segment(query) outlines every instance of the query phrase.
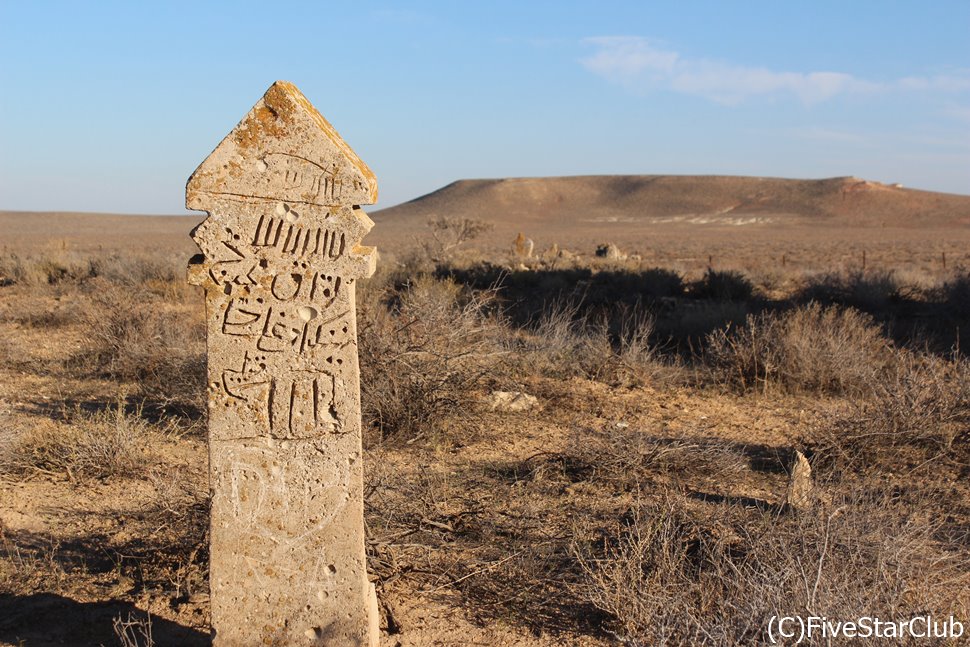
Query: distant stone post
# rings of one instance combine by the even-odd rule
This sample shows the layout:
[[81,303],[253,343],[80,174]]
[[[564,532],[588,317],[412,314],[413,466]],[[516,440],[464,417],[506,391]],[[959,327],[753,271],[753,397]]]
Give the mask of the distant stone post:
[[374,589],[367,579],[364,544],[360,404],[354,283],[374,273],[376,251],[359,243],[374,224],[358,206],[377,201],[376,177],[294,85],[278,81],[193,173],[186,186],[186,206],[209,215],[191,234],[203,253],[190,260],[189,281],[205,288],[207,317],[209,474],[211,491],[210,552],[211,611],[215,645],[288,645],[369,646],[379,644],[378,611]]

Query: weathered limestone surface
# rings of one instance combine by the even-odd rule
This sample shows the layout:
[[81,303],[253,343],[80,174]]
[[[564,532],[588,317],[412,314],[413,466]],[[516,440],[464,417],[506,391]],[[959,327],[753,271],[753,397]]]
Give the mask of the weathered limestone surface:
[[514,256],[521,258],[531,258],[534,246],[534,243],[531,239],[527,238],[520,231],[513,243],[512,251]]
[[189,280],[205,288],[207,314],[209,445],[211,495],[210,576],[213,631],[216,645],[377,645],[379,636],[376,598],[365,572],[359,386],[354,283],[373,273],[376,253],[359,243],[374,224],[357,205],[376,202],[376,178],[294,85],[278,81],[189,178],[186,190],[187,207],[208,212],[208,218],[191,233],[203,253],[189,263]]
[[801,511],[811,508],[814,498],[811,467],[807,459],[801,452],[796,450],[794,463],[790,475],[788,488],[786,494],[786,503],[792,510]]

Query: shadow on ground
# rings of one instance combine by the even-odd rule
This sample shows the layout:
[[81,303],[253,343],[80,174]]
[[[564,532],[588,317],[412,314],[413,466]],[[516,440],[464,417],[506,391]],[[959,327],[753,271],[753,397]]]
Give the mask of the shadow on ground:
[[[148,614],[131,603],[118,601],[104,602],[80,602],[53,593],[38,593],[30,595],[0,595],[0,641],[24,647],[44,647],[56,645],[94,646],[116,644],[118,640],[113,627],[114,619],[137,621],[147,621]],[[156,617],[151,617],[151,637],[155,644],[192,647],[212,644],[209,635],[198,630]]]
[[912,344],[939,353],[966,352],[967,344],[960,344],[960,330],[970,326],[970,274],[927,290],[908,287],[891,271],[861,271],[805,277],[802,285],[785,299],[770,299],[741,271],[708,269],[703,278],[690,282],[673,270],[662,268],[631,269],[549,268],[514,270],[487,263],[465,268],[441,266],[436,273],[439,278],[448,278],[469,288],[493,290],[511,324],[529,328],[546,312],[557,309],[592,323],[607,322],[612,331],[621,327],[624,318],[645,314],[654,320],[653,344],[659,348],[691,354],[711,331],[742,324],[750,313],[781,311],[812,302],[856,309],[867,314],[883,327],[886,337],[901,345]]
[[[159,401],[136,396],[128,396],[121,400],[126,415],[140,418],[152,424],[160,424],[176,419],[181,419],[185,427],[195,429],[201,437],[204,433],[204,412],[199,407],[190,404]],[[116,410],[119,404],[119,399],[96,398],[90,399],[69,399],[32,401],[19,407],[19,411],[26,414],[46,417],[56,420],[68,420],[72,414],[78,411],[89,414]]]

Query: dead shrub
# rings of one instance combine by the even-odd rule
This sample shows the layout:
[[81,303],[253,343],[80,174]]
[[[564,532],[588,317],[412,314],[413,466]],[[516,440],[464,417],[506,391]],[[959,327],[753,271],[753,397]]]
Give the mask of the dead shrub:
[[755,296],[755,288],[751,281],[741,272],[732,270],[716,270],[708,267],[703,278],[691,285],[691,295],[696,298],[726,301],[749,301]]
[[209,502],[208,483],[204,472],[167,468],[149,468],[145,477],[154,490],[154,494],[147,505],[131,512],[128,518],[130,525],[140,529],[139,535],[151,539],[134,542],[123,551],[131,560],[124,565],[131,570],[132,577],[147,587],[168,592],[173,600],[186,601],[199,592],[207,592]]
[[825,427],[804,440],[815,454],[815,462],[834,468],[877,468],[893,470],[903,467],[931,467],[934,459],[966,451],[970,442],[970,360],[958,357],[950,359],[900,350],[888,375],[873,385],[871,398],[849,402]]
[[612,339],[611,382],[615,384],[638,385],[650,378],[655,377],[669,368],[668,363],[663,362],[655,349],[652,340],[655,330],[655,319],[653,315],[638,308],[622,308],[618,314],[617,329]]
[[[813,514],[780,516],[762,510],[725,506],[713,513],[695,511],[684,497],[667,494],[654,501],[640,502],[627,517],[628,521],[592,543],[573,543],[573,552],[582,572],[577,594],[609,616],[605,629],[628,645],[664,644],[719,645],[760,644],[767,640],[766,628],[772,615],[826,616],[841,619],[868,616],[899,619],[925,613],[962,616],[969,608],[970,561],[965,553],[950,551],[933,538],[941,523],[918,509],[899,505],[890,494],[853,492]],[[858,640],[860,644],[878,644],[881,640]]]
[[628,385],[639,384],[671,368],[668,363],[663,362],[652,345],[651,338],[654,333],[654,317],[643,308],[619,306],[611,321],[606,314],[593,318],[583,313],[581,304],[569,302],[557,302],[543,313],[521,341],[524,348],[515,371],[557,377],[579,376],[615,385]]
[[152,634],[152,626],[151,615],[147,614],[146,618],[140,618],[130,613],[125,620],[120,614],[113,618],[113,631],[121,647],[154,647],[155,643]]
[[79,319],[86,331],[89,346],[86,352],[72,359],[69,364],[85,372],[138,384],[143,393],[157,399],[200,407],[205,390],[204,323],[193,311],[175,308],[151,294],[99,280],[92,282],[89,302],[79,307]]
[[760,388],[766,392],[773,387],[795,392],[859,395],[871,392],[879,380],[891,358],[891,350],[880,329],[869,316],[853,310],[811,303],[780,314],[770,312],[749,316],[743,326],[718,330],[708,335],[706,359],[723,381],[741,390]]
[[579,375],[595,379],[604,369],[604,360],[612,354],[607,325],[603,322],[593,326],[580,315],[580,306],[573,303],[559,302],[543,312],[532,330],[533,334],[527,341],[526,361],[540,374],[555,376],[566,376]]
[[707,534],[676,499],[668,498],[657,503],[634,508],[630,524],[615,537],[606,536],[592,546],[573,544],[573,551],[583,576],[577,586],[579,597],[608,616],[606,630],[625,644],[636,645],[693,643],[703,635],[695,624],[701,621],[696,615],[699,599],[704,595],[697,568],[711,561],[718,548],[716,538]]
[[46,539],[41,545],[34,547],[20,547],[7,536],[2,522],[0,522],[0,595],[26,595],[46,586],[61,587],[69,575],[58,559],[59,542],[52,537]]
[[885,311],[890,304],[901,297],[902,290],[895,272],[891,270],[857,270],[849,272],[829,273],[810,277],[796,296],[796,300],[804,302],[815,301],[827,304],[837,304],[854,307],[865,312],[876,313]]
[[7,448],[0,460],[0,472],[25,477],[38,474],[66,476],[73,481],[114,477],[136,476],[143,473],[149,461],[150,440],[153,432],[151,424],[136,414],[126,413],[123,401],[114,407],[91,413],[79,409],[70,414],[66,422],[44,421],[25,431]]
[[476,390],[493,370],[503,349],[501,337],[504,333],[490,312],[491,293],[466,291],[453,282],[422,275],[400,289],[389,288],[384,304],[362,311],[362,324],[359,337],[360,351],[362,412],[364,421],[378,431],[382,439],[393,437],[410,439],[440,433],[449,421],[469,423],[473,420],[472,408]]
[[437,261],[445,258],[464,244],[493,229],[494,224],[479,219],[467,218],[455,218],[439,216],[428,220],[427,225],[430,231],[430,237],[422,241],[423,248],[428,257]]
[[956,317],[966,320],[970,320],[970,273],[962,273],[947,281],[942,285],[943,300],[948,310]]

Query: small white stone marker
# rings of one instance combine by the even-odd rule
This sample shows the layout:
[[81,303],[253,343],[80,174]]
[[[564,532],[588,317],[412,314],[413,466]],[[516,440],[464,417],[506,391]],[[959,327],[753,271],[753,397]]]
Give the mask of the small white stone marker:
[[800,451],[796,450],[794,463],[790,475],[788,488],[786,494],[786,504],[795,511],[803,511],[811,508],[814,498],[811,466],[806,457]]
[[359,243],[374,224],[358,206],[377,201],[376,177],[294,85],[280,81],[274,85],[193,173],[186,186],[186,206],[209,215],[191,234],[203,253],[189,263],[189,282],[205,287],[207,315],[209,464],[211,496],[210,547],[211,616],[215,645],[282,645],[377,646],[379,617],[374,589],[367,579],[364,542],[359,377],[354,283],[373,274],[376,253]]

